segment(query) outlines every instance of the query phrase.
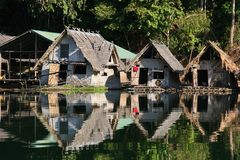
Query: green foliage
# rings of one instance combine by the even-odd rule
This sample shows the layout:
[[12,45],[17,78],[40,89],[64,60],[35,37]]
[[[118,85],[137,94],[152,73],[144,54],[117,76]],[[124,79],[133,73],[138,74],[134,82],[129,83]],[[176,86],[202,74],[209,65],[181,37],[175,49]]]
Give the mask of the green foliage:
[[201,50],[204,44],[208,39],[208,35],[210,31],[210,25],[211,21],[207,14],[203,12],[191,12],[176,21],[176,25],[170,36],[170,47],[178,56],[180,55],[183,57],[188,57],[189,59],[189,54],[193,52],[196,54]]
[[[231,1],[219,0],[207,1],[206,7],[205,11],[200,12],[201,8],[199,1],[193,0],[100,0],[12,0],[0,0],[1,26],[1,32],[9,33],[10,35],[18,34],[23,32],[30,28],[61,32],[65,26],[71,26],[94,30],[99,30],[106,39],[131,50],[137,52],[151,39],[157,40],[165,43],[170,46],[171,51],[181,59],[188,59],[191,53],[197,54],[207,40],[211,40],[218,41],[223,48],[229,43],[229,35],[231,23]],[[239,25],[240,7],[240,0],[236,0],[236,21]],[[240,33],[237,25],[235,37],[235,42],[240,43]],[[16,12],[11,12],[13,10]]]

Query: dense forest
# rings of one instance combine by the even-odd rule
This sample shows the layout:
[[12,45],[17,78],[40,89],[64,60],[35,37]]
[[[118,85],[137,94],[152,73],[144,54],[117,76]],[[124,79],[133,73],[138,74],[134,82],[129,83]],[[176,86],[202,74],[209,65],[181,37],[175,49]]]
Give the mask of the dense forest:
[[128,49],[132,51],[137,52],[151,39],[167,44],[171,50],[178,58],[187,60],[190,56],[198,53],[206,41],[211,40],[217,42],[221,47],[226,48],[230,46],[237,45],[240,41],[239,19],[240,11],[240,0],[233,0],[229,1],[223,0],[0,0],[0,32],[11,35],[17,35],[22,33],[29,29],[36,29],[56,32],[60,32],[67,26],[82,28],[87,31],[99,31],[104,38]]

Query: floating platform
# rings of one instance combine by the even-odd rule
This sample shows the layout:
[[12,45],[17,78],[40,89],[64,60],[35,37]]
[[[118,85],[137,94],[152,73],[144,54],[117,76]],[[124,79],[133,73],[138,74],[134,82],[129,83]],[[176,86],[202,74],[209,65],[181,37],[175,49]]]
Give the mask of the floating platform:
[[187,87],[183,87],[181,88],[181,92],[187,94],[192,94],[196,93],[203,94],[233,94],[231,93],[236,92],[239,90],[230,88],[214,87],[193,87],[189,86]]
[[227,88],[217,87],[195,87],[189,86],[178,88],[164,88],[158,87],[140,86],[133,86],[135,87],[130,87],[126,89],[130,92],[147,93],[160,93],[164,92],[171,93],[176,93],[178,92],[186,94],[230,94],[238,91],[238,89]]
[[143,86],[134,86],[136,87],[128,88],[127,90],[132,92],[145,93],[160,93],[165,92],[169,91],[167,92],[173,91],[171,92],[176,92],[176,89],[167,89],[159,87],[155,87]]

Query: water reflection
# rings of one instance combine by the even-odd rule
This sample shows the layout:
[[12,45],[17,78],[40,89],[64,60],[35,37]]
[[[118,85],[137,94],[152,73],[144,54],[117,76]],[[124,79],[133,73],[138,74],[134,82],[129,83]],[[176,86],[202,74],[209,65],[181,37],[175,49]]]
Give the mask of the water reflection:
[[[42,148],[41,152],[48,152],[44,156],[48,156],[55,153],[59,153],[53,159],[66,159],[74,155],[77,158],[97,159],[112,158],[129,159],[128,155],[133,159],[151,159],[155,157],[162,157],[159,159],[173,159],[179,157],[176,159],[222,159],[227,157],[234,158],[238,158],[240,142],[239,131],[239,108],[240,96],[236,95],[188,95],[168,94],[164,93],[160,94],[142,94],[118,92],[110,92],[102,94],[62,94],[58,93],[38,94],[9,94],[5,93],[0,96],[0,106],[1,110],[0,125],[0,149],[3,145],[14,143],[21,143],[21,148],[26,147],[32,150],[26,157],[33,157],[38,154],[39,148]],[[66,152],[72,150],[81,150],[77,152]]]

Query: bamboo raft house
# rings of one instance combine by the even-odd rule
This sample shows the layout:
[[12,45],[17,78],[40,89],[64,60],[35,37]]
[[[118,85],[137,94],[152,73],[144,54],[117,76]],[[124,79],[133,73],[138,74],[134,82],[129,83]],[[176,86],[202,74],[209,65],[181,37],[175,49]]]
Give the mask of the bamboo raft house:
[[26,82],[38,82],[37,71],[33,72],[32,69],[34,65],[47,49],[54,39],[60,34],[56,33],[37,30],[29,30],[18,36],[10,38],[6,41],[0,44],[0,70],[1,68],[0,77],[1,77],[0,82],[5,82],[3,83],[9,82],[13,83]]
[[42,85],[47,85],[54,86],[64,84],[69,84],[75,86],[105,86],[111,89],[116,89],[120,88],[119,71],[125,64],[119,59],[125,60],[130,58],[134,55],[122,48],[107,41],[98,33],[86,32],[82,30],[75,28],[71,29],[67,28],[61,34],[52,44],[44,54],[35,65],[34,70],[41,70],[41,78],[40,80]]
[[205,90],[205,88],[209,88],[208,93],[212,89],[218,88],[222,91],[227,91],[230,89],[236,89],[238,86],[237,80],[238,82],[240,72],[240,68],[232,61],[230,57],[213,42],[209,41],[199,54],[186,66],[184,71],[180,78],[180,79],[184,85],[191,86],[190,90],[193,89]]
[[130,64],[126,66],[125,71],[128,76],[124,79],[121,76],[121,82],[129,85],[140,90],[139,88],[147,88],[147,90],[154,88],[153,90],[161,91],[161,89],[156,89],[159,88],[176,88],[180,87],[179,74],[180,72],[184,70],[183,66],[181,64],[174,56],[170,51],[166,45],[157,43],[157,42],[152,41],[144,47],[136,56],[130,63]]

